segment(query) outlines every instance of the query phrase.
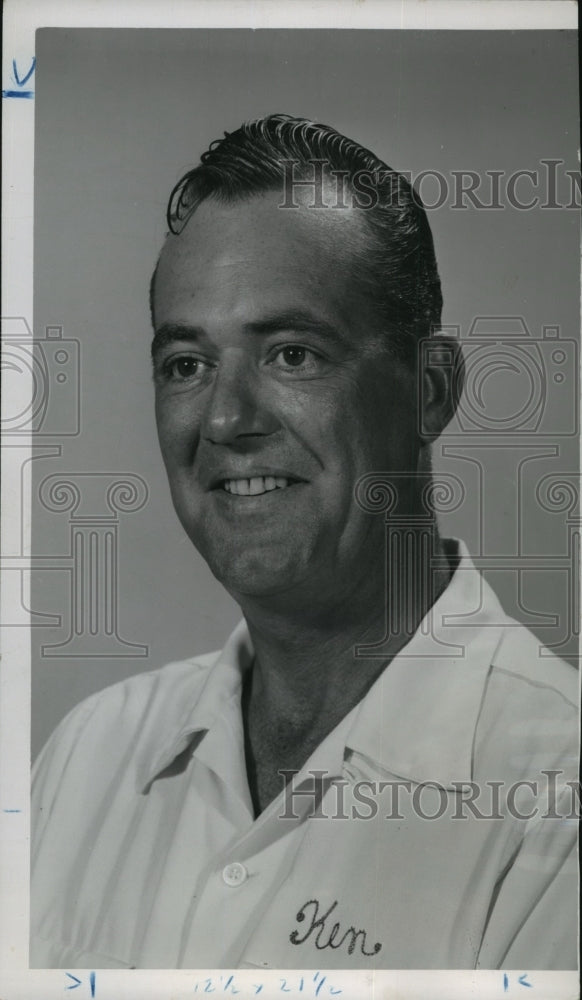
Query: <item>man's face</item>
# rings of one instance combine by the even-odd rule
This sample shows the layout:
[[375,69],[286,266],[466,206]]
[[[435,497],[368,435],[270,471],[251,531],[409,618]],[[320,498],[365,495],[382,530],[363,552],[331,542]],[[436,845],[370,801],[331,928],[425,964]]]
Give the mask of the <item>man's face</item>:
[[179,236],[167,238],[156,276],[154,362],[159,437],[176,510],[188,535],[223,585],[236,597],[286,595],[291,600],[339,602],[366,579],[383,548],[383,519],[362,512],[353,499],[356,480],[369,471],[416,470],[418,454],[415,377],[393,359],[372,308],[352,277],[350,259],[354,246],[364,246],[363,220],[352,211],[279,209],[276,193],[224,205],[211,199],[202,203]]

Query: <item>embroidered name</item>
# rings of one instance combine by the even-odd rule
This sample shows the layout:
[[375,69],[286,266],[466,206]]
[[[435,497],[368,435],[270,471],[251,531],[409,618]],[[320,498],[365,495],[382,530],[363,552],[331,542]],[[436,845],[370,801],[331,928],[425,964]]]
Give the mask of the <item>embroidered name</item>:
[[361,954],[369,957],[375,955],[381,950],[382,946],[381,942],[376,942],[371,951],[367,950],[367,932],[362,929],[356,930],[353,925],[342,932],[340,923],[336,922],[331,925],[325,923],[339,903],[336,899],[326,912],[319,916],[320,904],[316,899],[305,902],[296,915],[297,923],[303,923],[306,919],[311,921],[305,931],[294,930],[290,935],[290,942],[295,945],[300,945],[304,943],[313,935],[313,943],[318,950],[323,950],[327,948],[339,949],[347,942],[347,954],[352,955],[359,944]]

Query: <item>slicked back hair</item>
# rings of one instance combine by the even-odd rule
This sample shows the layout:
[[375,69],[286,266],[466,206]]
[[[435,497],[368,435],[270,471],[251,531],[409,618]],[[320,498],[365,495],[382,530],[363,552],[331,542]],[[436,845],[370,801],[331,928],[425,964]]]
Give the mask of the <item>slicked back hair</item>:
[[[273,114],[248,123],[212,143],[202,155],[200,164],[183,176],[172,192],[167,209],[167,218],[170,234],[179,234],[202,202],[211,197],[222,203],[236,202],[271,191],[281,191],[280,205],[285,204],[283,192],[290,176],[296,181],[314,181],[319,163],[319,177],[330,180],[334,191],[341,173],[345,203],[355,205],[364,218],[367,231],[365,250],[352,253],[353,275],[377,311],[380,326],[386,333],[396,356],[410,366],[415,364],[418,340],[428,336],[440,326],[442,297],[432,235],[421,199],[406,178],[388,166],[371,152],[328,126],[281,114]],[[150,293],[150,303],[153,307],[154,272]]]

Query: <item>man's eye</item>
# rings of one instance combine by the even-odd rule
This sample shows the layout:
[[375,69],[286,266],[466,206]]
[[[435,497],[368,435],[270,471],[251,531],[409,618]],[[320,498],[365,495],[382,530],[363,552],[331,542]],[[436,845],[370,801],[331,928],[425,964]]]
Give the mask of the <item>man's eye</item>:
[[200,379],[205,372],[207,366],[200,360],[190,355],[181,355],[167,360],[163,366],[163,371],[164,377],[168,380],[186,381],[192,379]]
[[285,363],[291,366],[296,367],[300,365],[305,361],[306,355],[306,349],[297,345],[288,345],[280,352],[280,356],[285,362]]
[[284,369],[289,369],[293,368],[305,370],[310,370],[315,369],[318,361],[318,356],[312,351],[301,345],[292,344],[285,346],[277,351],[273,359],[273,363],[278,367]]

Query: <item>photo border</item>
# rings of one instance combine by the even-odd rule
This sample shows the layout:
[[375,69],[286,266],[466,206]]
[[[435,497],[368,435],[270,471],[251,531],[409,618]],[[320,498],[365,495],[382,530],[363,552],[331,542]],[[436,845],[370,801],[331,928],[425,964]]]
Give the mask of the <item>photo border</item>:
[[[250,2],[243,0],[182,0],[171,4],[171,18],[164,4],[124,0],[81,3],[49,0],[7,0],[4,11],[3,96],[4,100],[3,317],[23,317],[32,331],[33,323],[34,33],[38,27],[200,28],[403,29],[515,30],[576,29],[576,3],[559,0],[525,0],[521,2],[412,0],[402,3],[362,0],[298,0]],[[0,853],[2,892],[0,899],[0,996],[5,1000],[50,1000],[63,995],[63,990],[80,988],[77,997],[180,998],[208,992],[229,996],[228,971],[198,970],[29,970],[28,965],[29,886],[30,632],[25,627],[2,630],[3,665],[0,677]],[[523,996],[525,987],[535,987],[537,995],[549,1000],[575,996],[579,976],[574,972],[399,970],[329,972],[329,978],[348,1000],[380,996],[452,998],[459,997],[489,998]],[[2,539],[9,539],[20,517],[20,488],[9,444],[2,444]],[[270,970],[260,972],[263,997],[312,995],[298,986],[301,973]],[[257,970],[235,970],[239,1000],[256,995]],[[2,605],[6,615],[21,601],[20,586],[16,594],[10,573],[2,580]],[[22,397],[16,404],[28,405],[33,389],[21,383]],[[24,556],[30,556],[30,521],[27,517]],[[326,976],[324,970],[306,970],[305,976]],[[32,441],[25,437],[18,446],[31,449]],[[3,406],[13,408],[16,400],[6,398]],[[291,989],[281,988],[281,979],[287,980]],[[214,984],[212,991],[204,987],[207,979]]]

